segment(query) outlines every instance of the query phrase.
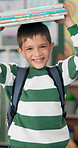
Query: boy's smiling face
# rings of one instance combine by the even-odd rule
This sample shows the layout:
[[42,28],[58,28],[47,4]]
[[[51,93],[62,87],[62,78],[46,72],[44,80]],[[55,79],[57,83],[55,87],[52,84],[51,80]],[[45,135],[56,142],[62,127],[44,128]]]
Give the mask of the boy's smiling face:
[[52,41],[51,45],[46,38],[46,37],[39,34],[36,35],[35,34],[32,38],[28,38],[24,41],[22,45],[22,49],[18,48],[18,52],[20,52],[20,53],[23,57],[24,58],[26,59],[30,66],[31,67],[33,67],[37,69],[40,69],[46,66],[46,64],[48,61],[52,50],[54,46],[54,44]]

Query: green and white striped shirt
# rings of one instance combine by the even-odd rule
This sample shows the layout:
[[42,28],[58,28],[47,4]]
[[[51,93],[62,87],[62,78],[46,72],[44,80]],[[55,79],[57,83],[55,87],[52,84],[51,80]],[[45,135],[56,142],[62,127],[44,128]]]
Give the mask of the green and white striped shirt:
[[[70,137],[69,136],[69,132],[65,120],[62,115],[62,112],[61,103],[59,99],[59,94],[57,89],[53,81],[48,74],[45,67],[41,69],[36,69],[32,67],[30,69],[29,67],[29,72],[24,86],[22,92],[18,106],[17,112],[15,116],[8,132],[9,142],[12,147],[13,148],[65,148],[68,143]],[[64,60],[59,62],[57,65],[60,70],[61,70],[64,82],[64,86],[65,92],[66,92],[69,85],[70,84],[77,78],[78,74],[78,26],[74,25],[68,29],[71,35],[71,38],[76,51],[76,54]],[[2,85],[6,92],[10,101],[11,101],[12,92],[13,84],[15,78],[17,74],[17,72],[18,66],[14,64],[7,64],[1,63],[0,66],[0,84]]]

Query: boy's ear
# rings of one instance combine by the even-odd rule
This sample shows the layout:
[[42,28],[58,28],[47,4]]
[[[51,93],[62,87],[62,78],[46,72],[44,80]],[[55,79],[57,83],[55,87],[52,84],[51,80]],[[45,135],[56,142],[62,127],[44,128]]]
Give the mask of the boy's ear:
[[51,53],[54,47],[54,42],[52,42],[51,45]]
[[18,47],[17,50],[21,55],[22,49]]
[[24,56],[24,54],[21,48],[18,47],[17,51],[22,55],[23,58]]
[[54,42],[51,42],[51,47],[54,48]]

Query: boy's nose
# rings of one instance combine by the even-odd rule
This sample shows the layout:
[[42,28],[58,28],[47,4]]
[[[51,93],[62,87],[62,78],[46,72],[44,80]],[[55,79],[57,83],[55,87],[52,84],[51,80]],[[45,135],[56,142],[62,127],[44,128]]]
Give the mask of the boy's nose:
[[41,51],[40,50],[36,48],[34,52],[35,56],[40,56],[41,55]]

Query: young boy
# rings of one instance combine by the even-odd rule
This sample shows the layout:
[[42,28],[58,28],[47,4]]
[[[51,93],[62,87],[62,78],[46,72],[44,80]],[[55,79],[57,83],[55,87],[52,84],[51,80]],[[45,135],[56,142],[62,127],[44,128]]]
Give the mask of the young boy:
[[[20,26],[17,33],[17,37],[18,45],[19,45],[18,52],[28,61],[29,65],[29,72],[25,83],[22,92],[18,106],[17,112],[9,129],[8,133],[9,141],[11,148],[66,148],[70,138],[69,137],[69,131],[62,113],[61,103],[59,99],[59,93],[55,85],[54,86],[54,81],[50,77],[46,69],[46,64],[49,58],[51,53],[54,46],[54,44],[51,40],[50,34],[48,29],[44,24],[40,23],[34,23],[30,24],[24,24]],[[70,83],[72,83],[74,80],[78,75],[78,27],[73,21],[68,13],[63,20],[55,21],[58,23],[63,23],[67,28],[71,35],[71,38],[76,51],[76,55],[69,57],[69,58],[59,62],[57,65],[61,72],[63,77],[65,94]],[[11,101],[13,83],[16,76],[17,75],[18,67],[17,65],[5,64],[2,63],[0,66],[0,83],[4,88],[7,94],[10,101]]]

